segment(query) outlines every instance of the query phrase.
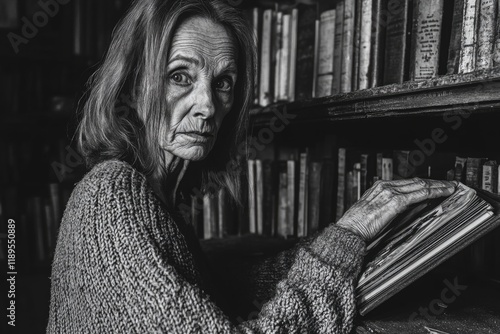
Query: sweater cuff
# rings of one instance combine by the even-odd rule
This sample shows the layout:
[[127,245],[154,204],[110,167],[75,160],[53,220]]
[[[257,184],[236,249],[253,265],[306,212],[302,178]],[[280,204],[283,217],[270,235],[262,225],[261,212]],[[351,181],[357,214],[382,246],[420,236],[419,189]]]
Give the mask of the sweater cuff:
[[362,238],[350,231],[341,227],[331,224],[320,233],[311,243],[309,247],[311,252],[317,257],[328,264],[340,267],[351,268],[360,268],[364,257],[366,244]]

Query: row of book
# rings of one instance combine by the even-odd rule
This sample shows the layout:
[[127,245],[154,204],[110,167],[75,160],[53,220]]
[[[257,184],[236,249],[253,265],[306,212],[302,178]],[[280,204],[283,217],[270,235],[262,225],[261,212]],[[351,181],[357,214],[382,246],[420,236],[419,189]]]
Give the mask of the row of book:
[[247,12],[256,37],[259,57],[259,69],[256,74],[255,105],[265,106],[275,102],[300,100],[343,93],[412,80],[428,79],[444,74],[464,73],[500,66],[500,22],[498,1],[457,0],[453,1],[435,0],[401,0],[396,2],[383,0],[338,0],[327,3],[287,5],[277,3],[274,8],[255,7]]
[[387,152],[372,152],[365,150],[339,148],[338,153],[336,212],[336,221],[340,218],[347,209],[358,200],[366,190],[377,180],[386,180],[403,179],[415,176],[425,178],[439,179],[453,181],[458,181],[476,189],[482,189],[495,194],[500,194],[499,173],[499,167],[495,159],[471,157],[461,157],[451,153],[435,153],[426,161],[417,160],[409,150],[395,150]]

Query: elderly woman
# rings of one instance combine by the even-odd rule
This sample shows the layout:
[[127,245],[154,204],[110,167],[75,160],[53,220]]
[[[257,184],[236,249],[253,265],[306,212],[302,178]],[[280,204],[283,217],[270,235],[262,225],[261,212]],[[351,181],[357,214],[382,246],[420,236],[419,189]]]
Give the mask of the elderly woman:
[[[273,275],[261,280],[272,293],[256,319],[238,324],[232,323],[210,298],[202,274],[198,242],[176,209],[179,200],[178,190],[184,175],[198,175],[205,186],[225,187],[235,197],[239,191],[238,179],[231,161],[235,158],[237,145],[244,134],[252,90],[255,53],[250,30],[237,11],[219,0],[137,0],[115,30],[112,43],[102,66],[96,74],[85,106],[79,130],[79,146],[91,170],[75,188],[67,206],[61,226],[53,265],[50,316],[47,331],[51,333],[109,332],[166,333],[304,333],[347,333],[351,330],[355,313],[354,287],[363,259],[365,244],[399,212],[412,203],[453,193],[453,183],[417,179],[377,183],[341,219],[290,251],[266,262],[273,270],[263,270],[261,275]],[[134,108],[124,112],[117,107],[123,95],[133,101]]]

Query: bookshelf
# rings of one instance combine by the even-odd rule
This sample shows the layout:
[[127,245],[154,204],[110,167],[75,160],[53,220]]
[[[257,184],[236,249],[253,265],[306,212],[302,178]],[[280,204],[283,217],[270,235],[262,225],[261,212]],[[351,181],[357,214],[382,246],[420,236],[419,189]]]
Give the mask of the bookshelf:
[[[381,50],[399,55],[402,68],[396,76],[400,82],[384,83],[383,72],[368,81],[377,83],[360,90],[359,82],[352,78],[351,86],[343,91],[303,99],[283,99],[278,96],[272,101],[255,107],[251,110],[250,121],[254,164],[267,161],[274,166],[273,177],[286,173],[295,175],[295,211],[287,222],[296,231],[291,234],[292,239],[300,236],[300,191],[302,154],[308,152],[310,161],[324,165],[320,183],[322,189],[334,188],[327,196],[327,202],[319,200],[320,226],[336,220],[337,214],[339,178],[339,149],[346,149],[348,153],[373,155],[380,152],[393,158],[394,151],[421,152],[425,163],[413,173],[418,176],[445,179],[449,170],[454,168],[458,156],[466,158],[473,157],[499,161],[500,123],[500,68],[497,63],[484,68],[479,65],[465,70],[458,68],[461,38],[469,31],[456,28],[457,11],[453,1],[445,2],[441,9],[442,23],[439,49],[441,56],[435,56],[433,74],[418,73],[419,80],[409,80],[416,75],[410,71],[408,64],[415,47],[410,35],[415,27],[424,24],[412,21],[412,10],[430,11],[420,4],[420,9],[414,0],[408,16],[404,41],[408,45],[398,44],[399,49]],[[480,328],[480,332],[498,333],[498,310],[495,299],[500,290],[500,231],[497,229],[423,277],[421,282],[411,286],[365,317],[358,319],[356,333],[418,333],[426,331],[425,326],[451,333],[473,332]],[[411,314],[435,299],[443,289],[443,280],[450,275],[457,275],[470,289],[456,304],[446,306],[431,320],[421,317],[409,321]],[[275,200],[270,218],[264,216],[264,226],[271,223],[274,237],[284,238],[279,231],[281,208],[281,181],[275,180],[271,195]],[[266,197],[266,191],[259,195],[258,184],[250,184],[253,206],[258,207],[258,201]],[[324,2],[318,0],[318,17],[343,1]],[[287,13],[295,6],[274,1],[275,10]],[[293,160],[296,168],[291,172],[280,165]],[[497,25],[500,20],[485,3],[483,10],[496,17]],[[485,34],[483,24],[478,22],[476,34]],[[356,65],[350,64],[353,76],[359,75]],[[353,167],[351,157],[344,168],[346,172]],[[421,144],[430,142],[430,153]],[[325,179],[325,168],[334,178]],[[383,66],[384,60],[379,54],[378,66]],[[356,64],[356,49],[355,43],[352,55]],[[356,7],[366,1],[352,1]],[[267,1],[262,8],[273,8]],[[431,7],[440,1],[428,1]],[[263,176],[264,186],[270,181]],[[311,165],[309,165],[309,181],[311,176]],[[408,1],[401,1],[404,5],[408,7]],[[248,225],[260,223],[246,221]],[[319,75],[311,71],[310,76]]]

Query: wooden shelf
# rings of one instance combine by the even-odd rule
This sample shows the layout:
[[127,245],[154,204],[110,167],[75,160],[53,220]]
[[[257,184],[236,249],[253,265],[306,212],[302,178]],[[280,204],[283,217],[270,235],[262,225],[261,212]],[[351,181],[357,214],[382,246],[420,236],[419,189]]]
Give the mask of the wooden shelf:
[[462,110],[470,112],[500,111],[500,68],[493,69],[457,75],[448,75],[424,81],[406,82],[402,84],[385,86],[343,94],[289,103],[281,103],[258,109],[253,109],[251,113],[251,123],[256,127],[268,126],[269,122],[275,115],[273,111],[286,109],[286,113],[297,115],[290,122],[331,122],[372,118],[416,116],[414,115],[442,115],[447,112]]

